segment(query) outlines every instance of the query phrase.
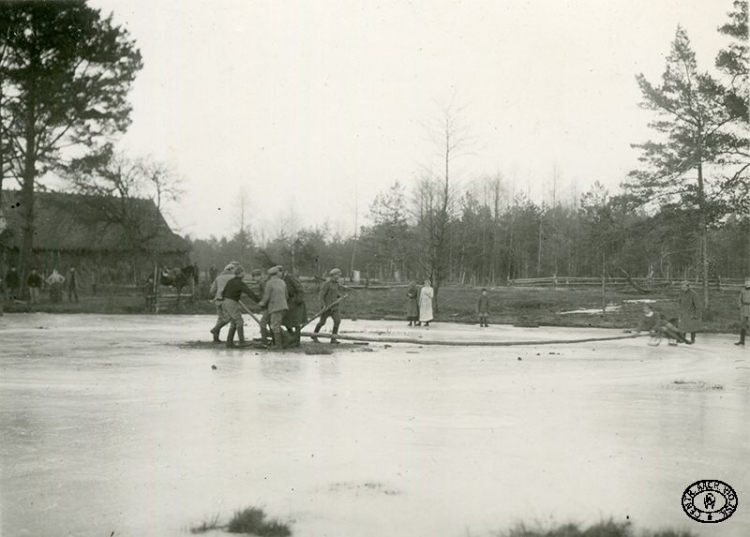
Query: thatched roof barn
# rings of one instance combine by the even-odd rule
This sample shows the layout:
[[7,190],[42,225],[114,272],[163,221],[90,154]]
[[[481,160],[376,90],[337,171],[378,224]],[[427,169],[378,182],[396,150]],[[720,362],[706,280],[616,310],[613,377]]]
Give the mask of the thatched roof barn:
[[[53,268],[66,269],[72,266],[92,272],[92,277],[100,281],[140,281],[147,274],[153,271],[154,264],[180,266],[188,263],[189,242],[173,232],[152,200],[140,199],[99,198],[59,192],[37,192],[35,196],[35,234],[33,244],[32,264],[46,273]],[[0,246],[4,247],[7,266],[17,262],[21,239],[22,220],[19,191],[4,191],[2,197],[2,211],[8,227],[0,236]]]

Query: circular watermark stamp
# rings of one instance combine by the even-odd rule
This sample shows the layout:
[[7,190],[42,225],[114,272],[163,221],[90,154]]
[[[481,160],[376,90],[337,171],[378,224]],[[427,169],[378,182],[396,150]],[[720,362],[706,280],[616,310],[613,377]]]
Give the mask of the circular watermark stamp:
[[681,504],[684,512],[695,521],[703,523],[716,523],[724,521],[732,515],[737,508],[738,502],[737,494],[731,486],[721,480],[701,480],[692,484],[683,492]]

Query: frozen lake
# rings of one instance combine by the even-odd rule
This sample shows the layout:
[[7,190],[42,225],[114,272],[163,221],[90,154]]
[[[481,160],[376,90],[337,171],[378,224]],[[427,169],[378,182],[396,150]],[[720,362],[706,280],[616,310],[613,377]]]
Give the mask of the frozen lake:
[[[502,347],[343,346],[330,356],[212,348],[185,349],[180,343],[210,338],[211,316],[157,316],[5,315],[0,322],[0,536],[185,536],[192,527],[218,513],[226,520],[235,509],[259,505],[271,516],[292,522],[293,536],[416,536],[445,537],[488,536],[519,521],[553,523],[630,519],[639,528],[677,527],[705,536],[750,536],[750,351],[733,346],[734,335],[699,335],[695,347],[648,347],[644,338],[581,344]],[[406,323],[344,320],[342,330],[449,339],[566,339],[617,335],[618,331],[433,325],[429,330],[405,327]],[[738,511],[718,526],[693,522],[681,511],[681,492],[698,479],[719,479],[733,486],[739,497]]]

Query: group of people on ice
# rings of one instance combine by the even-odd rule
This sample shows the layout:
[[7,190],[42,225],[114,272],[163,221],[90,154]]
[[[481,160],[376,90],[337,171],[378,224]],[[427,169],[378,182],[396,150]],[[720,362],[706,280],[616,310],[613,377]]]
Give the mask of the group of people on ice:
[[[433,311],[434,289],[432,288],[430,280],[425,280],[423,285],[420,289],[413,280],[407,290],[407,301],[406,308],[409,327],[423,325],[428,327],[434,316]],[[483,288],[480,295],[476,310],[479,320],[480,327],[489,327],[488,321],[489,309],[489,298],[487,294],[487,290]]]
[[[660,313],[647,304],[643,306],[644,317],[637,331],[641,332],[646,331],[650,333],[656,346],[662,337],[666,337],[671,345],[682,343],[691,345],[696,343],[696,334],[700,329],[702,313],[700,302],[697,294],[690,286],[689,282],[683,280],[678,301],[679,309],[679,314],[677,318],[663,319]],[[735,345],[744,347],[747,332],[750,328],[750,278],[746,278],[738,298],[738,305],[740,312],[740,340]],[[687,339],[688,333],[691,337]]]
[[[293,274],[280,265],[269,268],[264,276],[262,270],[256,269],[251,273],[254,290],[244,282],[245,270],[238,262],[232,260],[213,281],[210,291],[217,309],[217,321],[211,332],[214,342],[220,342],[220,331],[225,325],[229,325],[226,346],[231,348],[236,346],[234,339],[237,335],[240,346],[245,344],[243,310],[255,318],[240,300],[243,294],[258,305],[262,312],[260,320],[256,319],[260,325],[261,343],[279,348],[300,347],[301,328],[308,323],[307,310],[303,287],[299,279]],[[314,330],[318,334],[329,318],[333,318],[332,344],[339,344],[337,337],[341,320],[339,305],[343,288],[338,282],[341,272],[336,268],[330,271],[328,280],[321,286],[320,297],[324,309]]]

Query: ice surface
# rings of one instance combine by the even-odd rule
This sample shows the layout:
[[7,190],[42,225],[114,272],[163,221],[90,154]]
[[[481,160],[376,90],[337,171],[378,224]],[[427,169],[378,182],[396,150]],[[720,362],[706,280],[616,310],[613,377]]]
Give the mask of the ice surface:
[[[605,518],[630,519],[639,528],[673,527],[691,530],[701,536],[750,536],[750,351],[733,347],[733,335],[699,335],[695,347],[648,347],[646,338],[581,344],[486,348],[371,344],[366,348],[346,346],[330,356],[182,347],[185,342],[208,339],[212,318],[166,316],[6,315],[0,318],[0,536],[180,536],[205,519],[255,504],[272,516],[291,521],[295,536],[484,536],[520,521],[593,523]],[[428,328],[406,328],[405,323],[344,320],[342,328],[349,332],[455,340],[548,340],[617,335],[612,330],[493,327],[435,324]],[[680,507],[681,493],[694,481],[711,478],[728,482],[739,494],[739,510],[720,525],[702,525],[689,520]]]

